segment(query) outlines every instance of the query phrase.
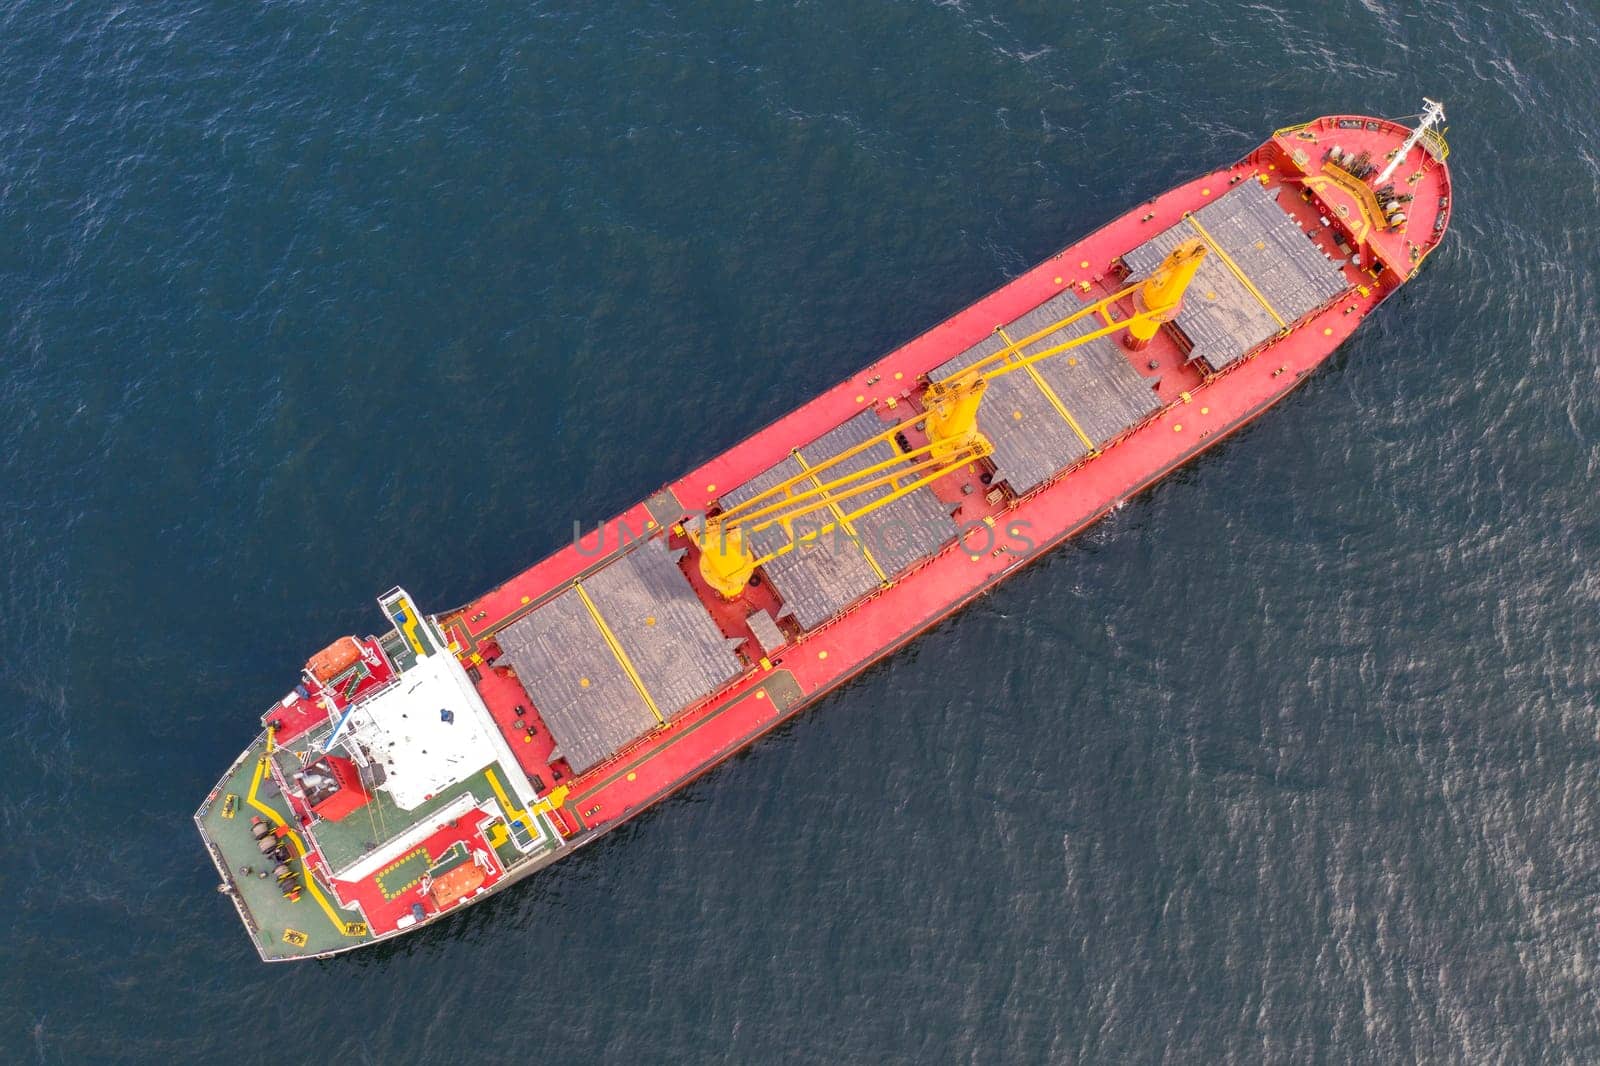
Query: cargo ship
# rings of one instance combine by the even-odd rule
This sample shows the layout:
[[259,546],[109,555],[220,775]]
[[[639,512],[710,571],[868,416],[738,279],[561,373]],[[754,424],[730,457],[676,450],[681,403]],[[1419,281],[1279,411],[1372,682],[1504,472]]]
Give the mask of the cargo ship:
[[431,614],[399,587],[378,598],[386,628],[376,635],[341,637],[312,657],[196,812],[196,823],[230,900],[264,961],[320,958],[390,939],[438,921],[559,861],[671,794],[1265,411],[1308,377],[1372,311],[1418,271],[1445,233],[1452,206],[1442,106],[1429,100],[1420,116],[1402,121],[1338,114],[1280,130],[1245,156],[1144,202],[606,522],[577,529],[572,543],[460,608]]

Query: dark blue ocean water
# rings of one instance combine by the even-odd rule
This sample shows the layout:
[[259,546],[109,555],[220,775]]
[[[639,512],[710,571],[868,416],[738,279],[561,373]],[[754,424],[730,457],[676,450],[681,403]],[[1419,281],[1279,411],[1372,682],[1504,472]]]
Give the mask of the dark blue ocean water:
[[[1600,833],[1597,272],[1600,207],[1600,11],[1589,1],[995,3],[528,4],[0,2],[0,1062],[1592,1062],[1600,1060]],[[371,597],[399,581],[435,610],[456,604],[559,546],[575,518],[609,515],[1137,201],[1246,151],[1275,127],[1337,109],[1407,115],[1427,93],[1448,103],[1457,198],[1450,241],[1321,373],[1266,419],[674,800],[553,870],[441,927],[336,962],[258,965],[189,822],[192,811],[310,650],[380,622]]]

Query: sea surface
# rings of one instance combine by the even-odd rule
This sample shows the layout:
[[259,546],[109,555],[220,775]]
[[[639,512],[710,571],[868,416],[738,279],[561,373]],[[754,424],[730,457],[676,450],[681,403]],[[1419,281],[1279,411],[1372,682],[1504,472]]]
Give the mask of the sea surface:
[[[1464,1063],[1600,1061],[1600,521],[1600,300],[1600,9],[1588,0],[1056,3],[209,3],[0,0],[0,1063],[324,1063]],[[1273,413],[672,800],[574,858],[449,922],[337,961],[260,965],[191,825],[191,814],[309,654],[337,635],[380,627],[374,596],[401,582],[430,610],[456,605],[564,544],[574,521],[609,516],[1140,200],[1249,150],[1276,127],[1338,110],[1404,117],[1428,94],[1447,103],[1456,199],[1448,243],[1318,374]]]

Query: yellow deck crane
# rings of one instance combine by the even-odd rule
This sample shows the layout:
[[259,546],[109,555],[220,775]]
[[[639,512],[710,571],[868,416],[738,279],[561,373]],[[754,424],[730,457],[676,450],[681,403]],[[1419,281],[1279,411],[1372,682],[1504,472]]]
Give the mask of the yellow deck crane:
[[[978,429],[977,414],[989,381],[1126,329],[1133,349],[1143,348],[1181,309],[1184,292],[1208,251],[1197,238],[1178,245],[1152,274],[1026,337],[1006,340],[1004,347],[945,378],[928,382],[921,397],[923,411],[706,519],[695,539],[701,551],[699,568],[706,582],[727,600],[739,597],[757,568],[799,547],[792,525],[795,520],[822,511],[832,511],[832,519],[802,539],[815,540],[840,528],[854,536],[853,522],[992,452],[992,446]],[[1021,354],[1028,347],[1074,323],[1097,314],[1109,324],[1030,354]],[[749,545],[752,535],[778,524],[789,534],[780,547],[758,557]],[[841,473],[841,465],[886,442],[895,453],[894,457]],[[1118,301],[1131,296],[1136,310],[1127,318],[1113,322],[1109,312]],[[908,431],[920,424],[928,443],[907,448]],[[859,499],[888,486],[888,493]]]

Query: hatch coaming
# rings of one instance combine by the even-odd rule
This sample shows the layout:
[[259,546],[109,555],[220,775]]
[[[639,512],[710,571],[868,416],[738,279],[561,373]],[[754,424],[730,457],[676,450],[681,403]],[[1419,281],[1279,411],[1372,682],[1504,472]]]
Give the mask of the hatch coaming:
[[1288,187],[1268,183],[1264,174],[1238,182],[1224,194],[1122,255],[1124,265],[1134,276],[1152,270],[1178,243],[1199,236],[1214,253],[1202,264],[1175,323],[1192,344],[1190,357],[1201,361],[1212,373],[1224,370],[1351,289],[1343,264],[1334,260],[1277,201]]
[[496,665],[510,668],[557,743],[551,760],[565,760],[574,773],[582,773],[611,757],[634,740],[665,724],[742,673],[749,665],[735,651],[744,638],[721,631],[680,567],[683,551],[669,549],[664,534],[634,544],[493,635],[500,654]]
[[[776,616],[793,618],[801,631],[810,631],[929,557],[956,536],[958,525],[931,485],[923,485],[898,495],[899,483],[890,482],[856,494],[848,505],[853,508],[882,503],[868,514],[846,521],[839,506],[829,505],[749,533],[751,549],[760,557],[781,551],[761,568],[782,600]],[[852,456],[829,469],[827,479],[842,479],[896,458],[896,445],[886,442],[855,450],[893,425],[869,407],[811,440],[797,445],[778,463],[722,495],[721,506],[730,509],[796,477],[801,488],[818,487],[817,478],[804,476],[830,457],[855,451]]]

